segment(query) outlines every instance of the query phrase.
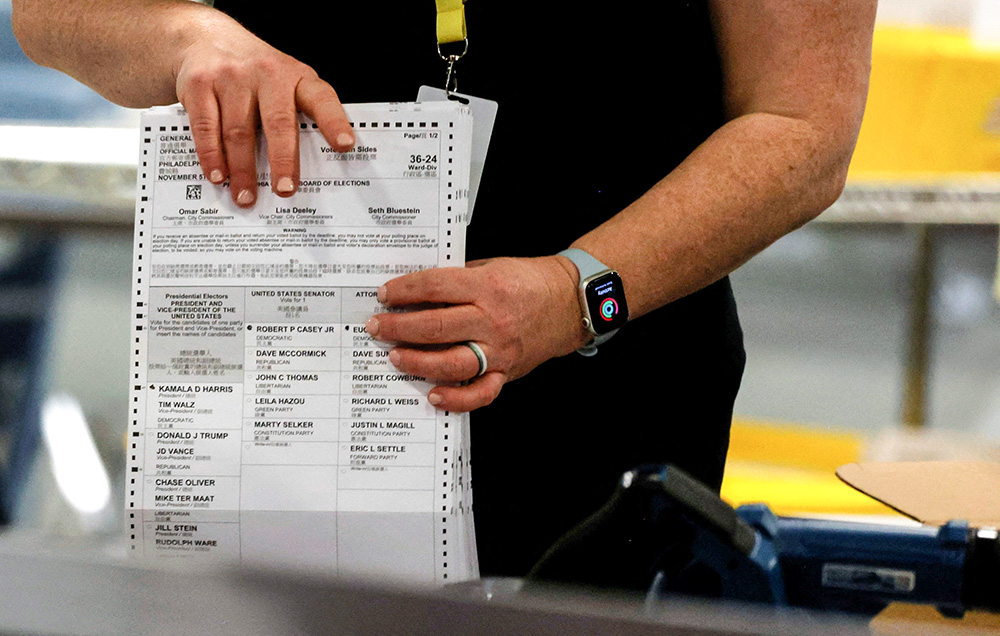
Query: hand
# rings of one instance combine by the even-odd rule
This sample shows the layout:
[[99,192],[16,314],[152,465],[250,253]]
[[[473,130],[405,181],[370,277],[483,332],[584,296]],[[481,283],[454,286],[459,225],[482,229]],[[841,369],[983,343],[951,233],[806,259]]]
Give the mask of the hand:
[[[402,372],[423,377],[438,384],[429,393],[428,400],[439,409],[462,412],[485,406],[494,400],[505,383],[523,376],[549,358],[571,353],[590,338],[581,323],[581,310],[577,291],[578,273],[570,261],[561,255],[529,259],[502,258],[470,263],[466,268],[440,268],[421,271],[391,280],[378,290],[378,298],[388,308],[433,304],[437,306],[407,312],[378,314],[368,321],[367,330],[377,340],[398,343],[390,352],[389,360]],[[473,340],[482,348],[488,363],[485,374],[476,377],[479,365],[475,352],[460,343]]]
[[296,111],[301,110],[315,121],[324,136],[336,151],[348,151],[354,146],[354,135],[342,106],[333,88],[319,77],[312,68],[270,46],[233,21],[215,24],[213,30],[186,48],[175,71],[177,96],[188,111],[193,135],[202,169],[210,182],[221,185],[228,176],[233,200],[242,207],[252,206],[257,199],[256,134],[258,123],[262,125],[267,142],[272,191],[283,197],[291,196],[296,190],[299,179],[299,129]]

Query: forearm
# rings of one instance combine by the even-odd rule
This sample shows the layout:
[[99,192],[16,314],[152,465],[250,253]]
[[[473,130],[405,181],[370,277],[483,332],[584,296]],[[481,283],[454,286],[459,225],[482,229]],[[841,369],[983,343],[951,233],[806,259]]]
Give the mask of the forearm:
[[13,0],[13,24],[15,33],[26,54],[39,64],[61,70],[89,86],[110,100],[130,108],[177,102],[176,75],[184,51],[198,38],[209,36],[221,37],[227,30],[242,27],[220,12],[189,0],[79,0],[70,2],[50,0]]
[[843,134],[831,134],[803,119],[755,112],[733,120],[714,133],[679,166],[632,205],[573,244],[620,271],[627,289],[631,316],[636,317],[720,279],[781,236],[807,222],[831,204],[840,193],[854,142],[854,128]]

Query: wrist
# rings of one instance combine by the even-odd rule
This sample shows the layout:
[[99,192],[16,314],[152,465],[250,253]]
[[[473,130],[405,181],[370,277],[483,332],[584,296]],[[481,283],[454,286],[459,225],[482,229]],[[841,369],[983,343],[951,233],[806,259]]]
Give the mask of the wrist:
[[157,29],[161,34],[160,45],[166,53],[175,82],[190,53],[202,42],[210,42],[223,35],[219,24],[232,20],[225,14],[220,11],[197,2],[160,3]]
[[240,57],[236,50],[247,39],[260,40],[238,22],[223,12],[196,2],[185,1],[169,7],[164,17],[164,38],[169,48],[172,75],[176,84],[186,65],[195,57],[203,55],[207,52],[224,53]]
[[576,351],[591,341],[593,337],[585,327],[583,322],[584,316],[579,297],[579,273],[575,265],[565,256],[557,254],[549,258],[557,265],[555,269],[557,273],[553,278],[556,282],[555,288],[558,295],[558,323],[561,329],[560,345],[558,355],[566,355]]
[[629,313],[622,279],[618,273],[583,249],[571,247],[557,254],[566,258],[575,267],[577,274],[579,303],[582,315],[581,324],[590,337],[584,346],[578,349],[579,353],[588,357],[597,354],[597,347],[611,339],[628,320]]

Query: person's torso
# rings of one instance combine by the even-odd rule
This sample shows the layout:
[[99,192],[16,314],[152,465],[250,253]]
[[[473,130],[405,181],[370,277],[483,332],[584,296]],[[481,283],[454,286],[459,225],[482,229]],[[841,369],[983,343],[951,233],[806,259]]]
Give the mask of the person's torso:
[[[706,1],[667,0],[633,6],[598,4],[596,11],[571,2],[506,3],[495,0],[467,0],[468,53],[457,65],[460,92],[498,101],[499,110],[469,238],[469,259],[491,256],[536,256],[556,252],[628,205],[668,173],[723,122],[719,63]],[[414,100],[420,85],[444,86],[446,65],[436,53],[435,6],[431,0],[397,0],[338,5],[332,3],[219,0],[216,4],[265,40],[314,67],[335,89],[344,103]]]

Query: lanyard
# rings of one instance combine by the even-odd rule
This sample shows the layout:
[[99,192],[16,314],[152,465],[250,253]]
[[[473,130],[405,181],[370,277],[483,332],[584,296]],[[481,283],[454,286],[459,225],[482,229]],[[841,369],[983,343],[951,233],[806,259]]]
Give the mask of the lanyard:
[[[445,90],[448,94],[457,90],[457,75],[454,64],[464,56],[468,49],[468,43],[465,18],[464,5],[465,0],[435,0],[437,11],[437,51],[442,60],[447,63],[447,70]],[[462,42],[461,52],[445,54],[442,50],[442,45],[455,43]]]

